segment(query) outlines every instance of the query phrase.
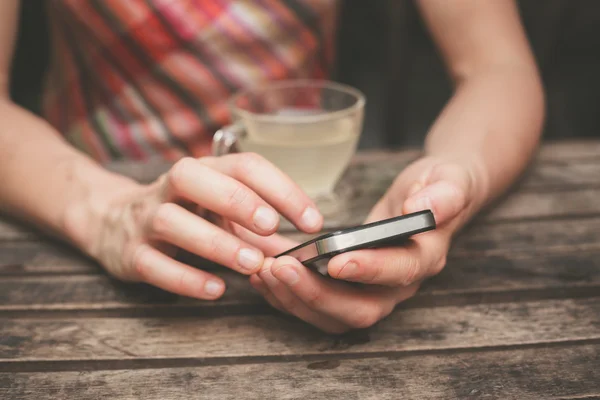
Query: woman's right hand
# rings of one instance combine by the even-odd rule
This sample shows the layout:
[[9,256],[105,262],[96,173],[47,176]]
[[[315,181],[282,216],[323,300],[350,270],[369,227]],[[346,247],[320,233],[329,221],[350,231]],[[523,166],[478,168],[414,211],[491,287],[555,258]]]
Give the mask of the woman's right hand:
[[181,248],[246,275],[254,274],[261,268],[265,256],[263,252],[239,237],[253,237],[252,243],[257,243],[257,236],[271,236],[276,232],[279,222],[278,211],[303,231],[311,233],[317,232],[322,228],[323,219],[312,201],[289,177],[263,158],[255,154],[241,153],[221,157],[189,158],[181,159],[165,174],[151,184],[130,186],[110,196],[111,201],[99,210],[87,225],[83,227],[76,211],[68,222],[71,232],[82,240],[81,246],[101,263],[111,275],[123,280],[144,282],[181,295],[204,299],[217,299],[225,290],[224,282],[217,276],[182,263],[173,258],[177,248]]

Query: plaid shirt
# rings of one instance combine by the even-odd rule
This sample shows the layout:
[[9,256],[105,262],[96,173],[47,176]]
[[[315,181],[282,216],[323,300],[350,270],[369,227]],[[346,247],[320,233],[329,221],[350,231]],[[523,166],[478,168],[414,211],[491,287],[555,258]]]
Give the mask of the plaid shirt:
[[172,160],[185,155],[199,156],[208,154],[212,135],[219,127],[229,122],[227,99],[239,89],[265,81],[293,78],[327,78],[333,56],[333,44],[337,6],[334,0],[49,0],[48,5],[52,42],[52,58],[43,96],[44,117],[75,146],[101,162],[124,158],[141,160],[157,156]]

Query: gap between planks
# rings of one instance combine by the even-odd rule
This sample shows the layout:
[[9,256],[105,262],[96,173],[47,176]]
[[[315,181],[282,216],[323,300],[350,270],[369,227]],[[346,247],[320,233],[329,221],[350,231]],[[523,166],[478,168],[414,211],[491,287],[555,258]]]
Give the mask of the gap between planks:
[[176,358],[162,358],[89,360],[85,359],[80,360],[24,361],[0,361],[0,373],[86,371],[113,370],[130,370],[222,366],[275,363],[313,362],[374,359],[383,358],[390,360],[397,360],[414,357],[447,355],[456,356],[464,354],[475,353],[505,352],[517,350],[540,349],[558,349],[568,347],[591,345],[600,345],[600,338],[571,340],[521,344],[443,349],[371,352],[353,352],[329,354],[323,354],[319,353],[275,356],[252,356],[201,358],[184,357]]

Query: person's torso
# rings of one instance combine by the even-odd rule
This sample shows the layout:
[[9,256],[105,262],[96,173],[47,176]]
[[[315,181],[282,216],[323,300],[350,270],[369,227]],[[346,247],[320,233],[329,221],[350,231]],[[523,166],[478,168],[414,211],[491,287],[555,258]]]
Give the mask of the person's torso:
[[208,154],[212,134],[229,120],[227,99],[239,89],[267,81],[298,78],[327,78],[332,64],[337,0],[49,0],[48,5],[53,50],[44,95],[44,117],[74,145],[103,162],[120,158],[143,159],[156,156],[174,159],[186,154],[199,156]]

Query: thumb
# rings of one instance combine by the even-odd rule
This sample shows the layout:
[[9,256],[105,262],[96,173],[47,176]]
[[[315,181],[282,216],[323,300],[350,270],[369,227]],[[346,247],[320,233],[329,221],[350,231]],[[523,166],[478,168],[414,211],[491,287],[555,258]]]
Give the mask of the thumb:
[[439,180],[426,186],[409,196],[405,201],[403,205],[403,214],[411,213],[428,209],[432,211],[434,215],[437,225],[441,225],[455,218],[467,205],[467,198],[465,190],[455,183],[445,180]]

